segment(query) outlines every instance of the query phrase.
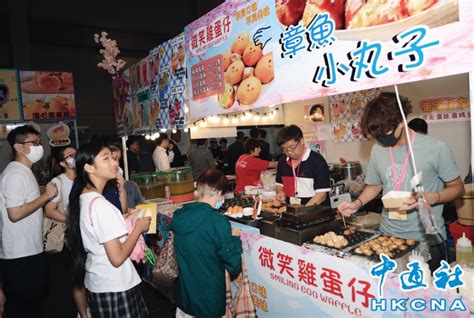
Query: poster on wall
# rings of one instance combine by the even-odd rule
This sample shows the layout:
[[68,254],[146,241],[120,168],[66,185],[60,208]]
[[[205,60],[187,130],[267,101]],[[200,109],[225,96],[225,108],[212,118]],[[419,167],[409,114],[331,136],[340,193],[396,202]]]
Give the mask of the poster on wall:
[[350,93],[334,95],[329,97],[329,106],[331,115],[332,137],[333,142],[343,142],[362,141],[367,140],[362,134],[362,130],[360,124],[361,117],[365,107],[370,101],[380,94],[380,89],[370,89],[367,90]]
[[4,123],[20,121],[22,120],[22,115],[21,100],[19,95],[18,74],[16,70],[10,69],[0,69],[0,123]]
[[151,102],[154,107],[159,106],[159,117],[157,121],[157,128],[175,128],[182,129],[185,127],[186,83],[186,63],[184,41],[184,34],[181,34],[168,41],[163,43],[151,51],[152,54],[158,54],[159,64],[158,75],[155,80],[156,85],[153,87],[152,92]]
[[304,139],[307,146],[312,150],[322,155],[326,159],[330,158],[327,156],[332,155],[329,151],[328,147],[329,143],[327,143],[330,137],[329,133],[330,129],[330,124],[310,123],[305,123],[298,126],[302,129]]
[[55,72],[33,71],[20,71],[21,92],[23,107],[24,120],[35,120],[33,121],[72,119],[76,118],[76,110],[73,81],[73,74],[69,72]]
[[[188,60],[191,117],[196,118],[221,113],[240,111],[250,108],[310,99],[320,96],[326,96],[462,73],[473,68],[471,37],[474,26],[470,1],[446,0],[427,1],[418,6],[413,3],[404,6],[397,0],[382,5],[378,2],[360,2],[339,0],[328,2],[289,0],[251,2],[245,1],[228,1],[186,27],[186,52]],[[460,12],[464,13],[460,20]]]
[[429,122],[470,121],[471,117],[470,109],[470,105],[468,97],[464,96],[459,96],[457,97],[437,97],[439,98],[421,100],[419,103],[419,107],[422,113],[421,118]]

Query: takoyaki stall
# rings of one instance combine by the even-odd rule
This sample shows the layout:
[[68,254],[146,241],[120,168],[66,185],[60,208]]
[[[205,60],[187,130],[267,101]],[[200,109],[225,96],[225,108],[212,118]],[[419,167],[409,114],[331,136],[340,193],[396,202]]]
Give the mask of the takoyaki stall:
[[[360,175],[363,169],[356,164],[360,156],[349,143],[366,141],[361,133],[360,121],[362,110],[372,96],[384,91],[404,92],[404,84],[457,75],[472,69],[472,15],[470,1],[394,1],[382,4],[376,1],[262,1],[228,1],[186,27],[183,34],[169,43],[176,46],[171,52],[169,61],[155,69],[148,58],[144,63],[157,74],[151,81],[150,95],[156,99],[143,97],[144,107],[136,108],[133,101],[118,104],[124,135],[142,133],[137,127],[147,123],[147,133],[185,127],[192,132],[206,127],[234,126],[250,113],[266,116],[269,108],[282,110],[283,124],[295,124],[296,107],[312,106],[315,99],[326,101],[321,110],[308,107],[304,120],[309,120],[312,128],[305,129],[305,138],[332,154],[328,162],[342,155],[354,161],[345,166],[330,166],[333,180],[332,198],[349,191],[349,200],[355,199],[350,191],[337,189],[341,181]],[[264,189],[251,189],[242,197],[228,196],[220,210],[240,230],[252,298],[259,316],[278,317],[300,316],[335,317],[359,316],[374,317],[423,316],[469,317],[469,309],[472,304],[472,266],[447,263],[431,274],[424,257],[425,242],[383,234],[379,229],[381,215],[364,206],[350,218],[342,218],[337,212],[337,202],[331,202],[331,206],[283,204]],[[446,101],[424,101],[421,116],[431,121],[464,118],[471,122],[468,96],[443,110],[432,105],[450,104]],[[183,203],[151,202],[157,213],[157,232],[154,247],[157,253],[166,240],[173,212]],[[130,69],[127,88],[116,91],[118,96],[129,96],[128,86],[139,102],[144,70],[137,66]],[[182,89],[161,90],[173,83],[173,78],[179,78]],[[166,48],[160,47],[150,53],[166,57]],[[149,272],[146,278],[153,283],[153,274]],[[149,122],[149,113],[157,118]],[[472,81],[472,73],[464,76]]]

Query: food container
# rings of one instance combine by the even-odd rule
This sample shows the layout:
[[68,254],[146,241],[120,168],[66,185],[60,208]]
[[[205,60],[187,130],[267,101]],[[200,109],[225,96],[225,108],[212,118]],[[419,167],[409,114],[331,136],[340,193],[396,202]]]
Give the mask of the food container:
[[169,188],[170,193],[170,197],[173,202],[182,202],[192,200],[194,199],[194,183],[193,179],[192,170],[190,167],[183,167],[181,168],[176,168],[166,171],[162,172],[163,177],[166,183]]
[[162,173],[163,172],[149,172],[136,174],[131,175],[131,180],[137,183],[140,189],[142,195],[146,200],[158,198],[165,198],[165,192],[166,180]]
[[449,225],[449,231],[453,239],[455,245],[457,244],[457,240],[461,238],[462,237],[464,233],[467,238],[472,241],[474,241],[474,226],[468,226],[460,224],[459,220],[454,222]]
[[383,204],[386,209],[397,209],[401,207],[405,201],[406,201],[411,197],[412,193],[408,191],[389,191],[389,192],[385,194],[382,198],[382,200]]
[[465,189],[465,193],[462,198],[455,201],[455,204],[457,212],[459,223],[470,226],[474,226],[474,203],[473,205],[474,198],[474,194],[473,192],[474,188],[472,183],[464,185]]
[[362,173],[361,163],[357,162],[349,162],[343,165],[342,166],[342,173],[344,180],[353,180]]
[[166,171],[153,172],[136,174],[131,175],[131,179],[137,183],[143,196],[146,200],[158,198],[166,198],[166,187],[169,188],[170,199],[174,202],[182,202],[192,200],[194,199],[194,185],[191,167],[184,167],[182,168],[177,168]]

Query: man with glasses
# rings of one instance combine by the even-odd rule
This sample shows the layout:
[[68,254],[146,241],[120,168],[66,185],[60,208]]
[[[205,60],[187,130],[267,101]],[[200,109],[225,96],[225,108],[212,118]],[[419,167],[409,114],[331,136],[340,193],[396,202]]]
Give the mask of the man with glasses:
[[39,315],[43,301],[47,295],[48,275],[49,270],[46,257],[43,251],[43,238],[42,234],[43,216],[42,207],[57,194],[57,187],[52,183],[47,184],[45,192],[41,195],[38,184],[31,170],[32,165],[41,159],[44,151],[40,139],[40,135],[33,127],[26,125],[15,128],[9,133],[7,138],[14,154],[14,161],[9,163],[0,176],[0,207],[1,211],[0,226],[0,267],[2,275],[3,284],[2,288],[6,298],[4,312],[6,317],[33,317]]
[[292,204],[313,205],[321,205],[330,206],[329,193],[330,189],[329,174],[329,168],[324,158],[319,154],[311,150],[306,146],[301,129],[295,125],[291,125],[281,129],[277,136],[277,143],[285,156],[282,156],[278,162],[276,180],[276,191],[278,200]]

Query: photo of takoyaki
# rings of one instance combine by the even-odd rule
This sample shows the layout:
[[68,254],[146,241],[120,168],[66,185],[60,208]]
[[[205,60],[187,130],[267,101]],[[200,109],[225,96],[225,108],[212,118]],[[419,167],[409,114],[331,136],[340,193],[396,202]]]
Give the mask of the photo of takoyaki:
[[268,84],[274,79],[274,75],[273,56],[272,52],[263,52],[261,45],[257,45],[251,40],[249,32],[245,31],[238,35],[232,43],[231,47],[222,53],[222,70],[224,73],[225,83],[225,88],[217,97],[219,105],[226,109],[230,108],[237,102],[242,105],[250,105],[256,102],[262,93],[263,85]]

